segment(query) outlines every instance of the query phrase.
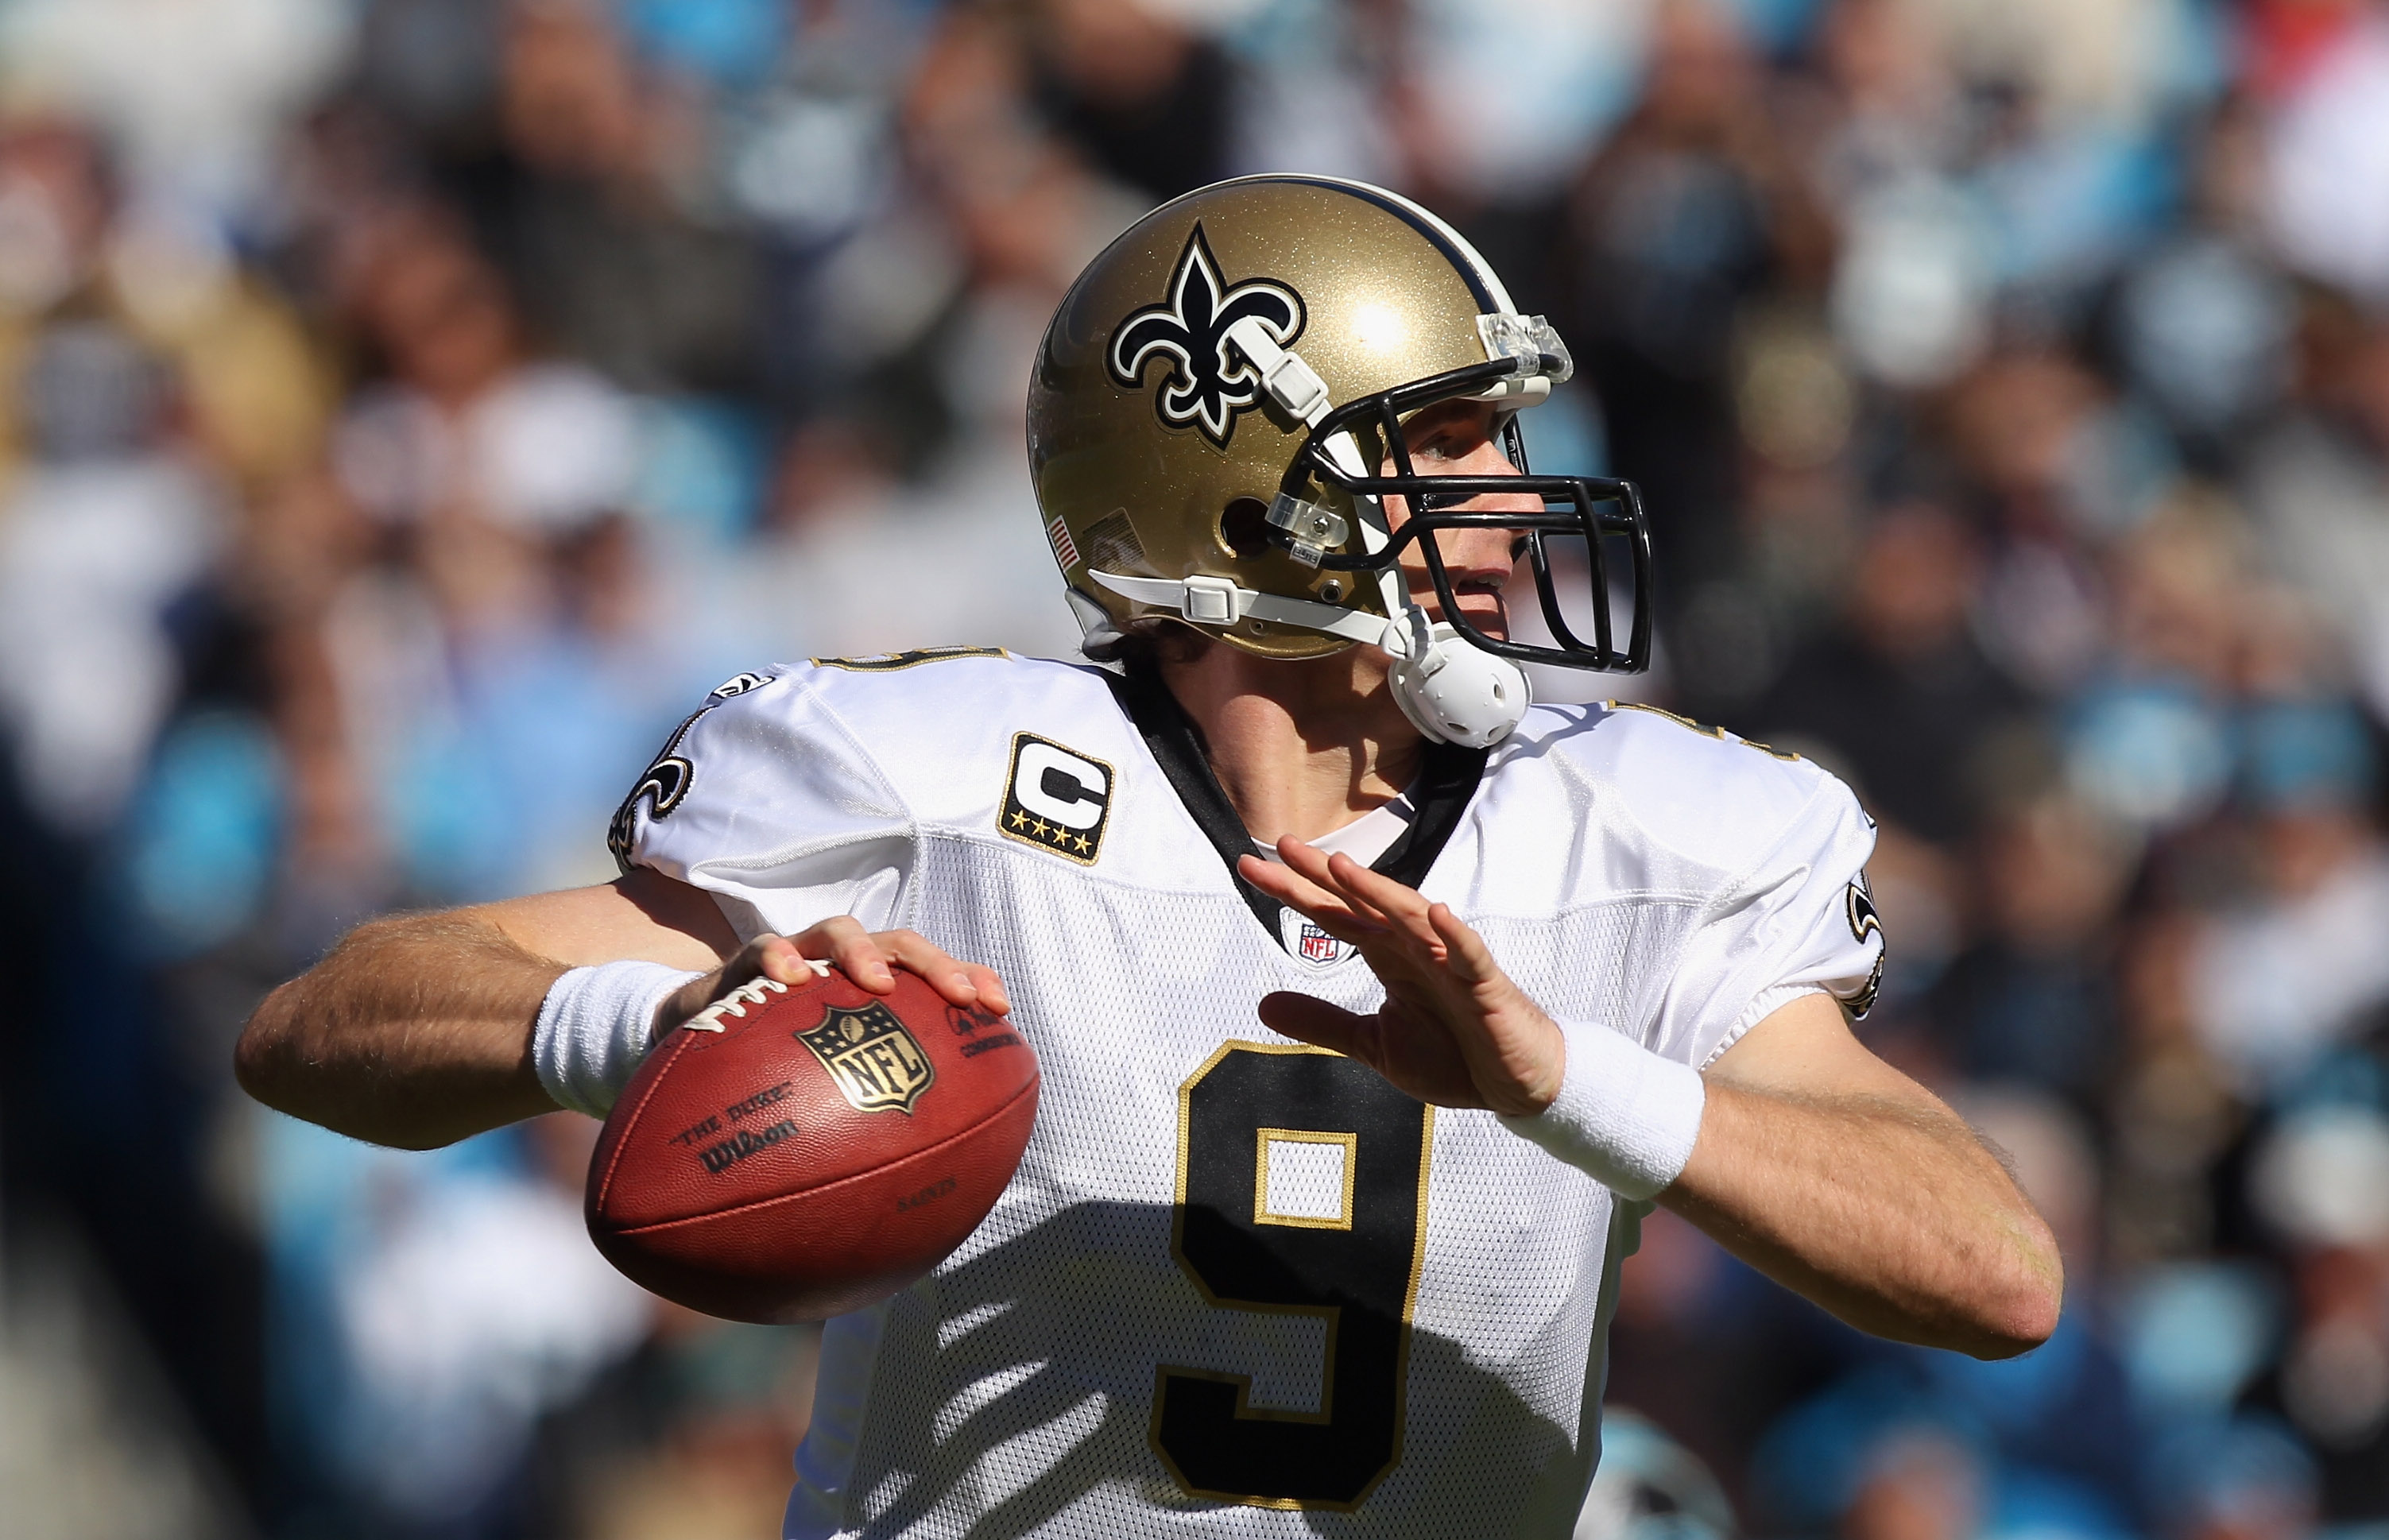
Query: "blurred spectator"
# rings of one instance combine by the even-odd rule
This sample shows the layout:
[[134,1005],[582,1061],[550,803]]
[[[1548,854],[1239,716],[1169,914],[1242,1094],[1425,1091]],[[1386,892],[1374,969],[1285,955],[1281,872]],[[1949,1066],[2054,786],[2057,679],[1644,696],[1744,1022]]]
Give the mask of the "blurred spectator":
[[635,463],[628,408],[615,389],[584,366],[529,363],[512,301],[496,274],[445,223],[431,216],[393,216],[356,280],[355,304],[364,337],[390,360],[391,383],[363,397],[339,428],[336,461],[348,492],[368,515],[389,525],[419,526],[435,541],[444,520],[466,520],[529,534],[568,528],[628,502]]
[[134,185],[190,198],[219,218],[251,213],[271,197],[268,180],[282,121],[329,83],[347,55],[351,19],[350,6],[325,0],[218,0],[208,6],[153,6],[138,0],[24,0],[8,7],[0,29],[0,60],[11,101],[53,107],[104,130],[121,153]]
[[2376,1105],[2318,1103],[2294,1112],[2269,1134],[2251,1171],[2255,1204],[2274,1229],[2294,1248],[2296,1317],[2272,1397],[2319,1456],[2325,1508],[2344,1514],[2389,1512],[2389,1121]]
[[1955,961],[1935,987],[1931,1009],[1962,1071],[1973,1077],[2029,1083],[2069,1098],[2088,1109],[2113,1075],[2121,1042],[2114,990],[2115,924],[2135,851],[2129,840],[2068,798],[2050,796],[2016,807],[1994,818],[1982,838],[1979,940]]
[[2160,243],[2126,278],[2119,304],[2120,349],[2136,388],[2170,418],[2197,455],[2218,469],[2230,456],[2234,434],[2276,403],[2287,388],[2296,306],[2291,284],[2265,261],[2256,203],[2267,186],[2256,113],[2244,98],[2220,104],[2197,141],[2186,227]]
[[790,1454],[809,1424],[821,1334],[815,1328],[781,1329],[721,1322],[664,1305],[655,1332],[637,1353],[606,1372],[577,1405],[549,1419],[542,1432],[537,1470],[554,1494],[551,1507],[591,1540],[769,1534],[780,1525],[788,1498]]
[[2068,715],[2067,775],[2077,791],[2103,815],[2138,829],[2179,829],[2214,809],[2233,777],[2228,699],[2238,641],[2235,598],[2248,557],[2237,522],[2222,505],[2185,498],[2160,511],[2110,553],[2109,646],[2100,676],[2080,679]]
[[1642,1417],[1622,1406],[1606,1410],[1602,1429],[1603,1457],[1574,1532],[1573,1540],[1726,1540],[1737,1532],[1732,1509],[1714,1476],[1695,1458]]
[[2191,959],[2192,1017],[2208,1050],[2238,1074],[2250,1099],[2287,1088],[2332,1047],[2369,1025],[2370,1014],[2389,996],[2389,959],[2370,941],[2389,928],[2389,855],[2347,787],[2326,785],[2289,805],[2268,808],[2253,829],[2254,891],[2214,921]]
[[2107,622],[2096,543],[2132,527],[2164,486],[2132,452],[2129,414],[2116,411],[2081,362],[2055,350],[2019,346],[1997,350],[1954,385],[1946,421],[1950,451],[1972,499],[1986,515],[1989,538],[1978,616],[1981,639],[1996,661],[2015,680],[2043,694],[2061,694],[2080,685],[2100,661]]
[[2184,1431],[2160,1448],[2153,1487],[2158,1494],[2163,1534],[2189,1540],[2296,1540],[2314,1532],[2318,1505],[2317,1478],[2312,1457],[2271,1419],[2245,1418]]
[[1952,1438],[1919,1429],[1886,1436],[1871,1451],[1843,1513],[1839,1533],[1848,1540],[1963,1540],[1981,1532],[1985,1516],[1984,1473],[1972,1452]]
[[516,0],[507,6],[499,62],[497,114],[503,155],[475,171],[479,208],[533,324],[549,343],[634,387],[707,391],[751,389],[759,383],[762,272],[753,240],[704,216],[720,210],[721,159],[700,80],[636,59],[605,6],[576,0]]
[[2389,609],[2382,600],[2389,583],[2389,526],[2378,516],[2389,487],[2389,326],[2370,318],[2337,296],[2311,292],[2306,308],[2299,409],[2253,446],[2247,475],[2250,506],[2274,567],[2321,603],[2336,621],[2375,716],[2389,706]]
[[1978,543],[1963,523],[1943,509],[1920,503],[1881,515],[1857,557],[1840,621],[1794,655],[1781,677],[1744,715],[1754,732],[1774,743],[1827,745],[1875,814],[1930,842],[1961,840],[1975,826],[1980,799],[1970,779],[1992,736],[2024,707],[2024,696],[1986,659],[1968,624],[1982,562]]
[[1238,102],[1230,59],[1216,43],[1192,31],[1201,8],[1150,0],[1041,0],[1031,31],[1038,65],[1037,93],[1057,131],[1076,144],[1093,165],[1157,203],[1220,179],[1227,171],[1230,113]]
[[[1464,214],[1479,204],[1531,206],[1564,189],[1604,134],[1631,110],[1660,19],[1672,13],[1692,30],[1733,27],[1724,9],[1642,0],[1595,6],[1555,6],[1527,0],[1412,0],[1391,10],[1404,27],[1396,129],[1413,181],[1441,206]],[[1365,27],[1370,7],[1357,6]]]
[[[1607,418],[1615,474],[1640,482],[1652,504],[1668,510],[1654,526],[1667,611],[1680,610],[1707,584],[1734,575],[1731,538],[1737,489],[1729,363],[1739,306],[1779,277],[1813,282],[1827,237],[1803,183],[1765,116],[1765,82],[1733,11],[1706,0],[1681,0],[1656,9],[1646,93],[1585,171],[1569,197],[1565,302]],[[1696,633],[1688,663],[1696,690],[1712,651]]]
[[578,1195],[594,1129],[559,1114],[428,1156],[372,1151],[287,1119],[274,1122],[268,1148],[282,1155],[272,1176],[276,1282],[288,1315],[276,1337],[286,1354],[282,1436],[332,1479],[316,1495],[319,1524],[353,1511],[359,1525],[390,1534],[463,1535],[508,1533],[520,1470],[541,1413],[568,1401],[642,1337],[651,1308],[645,1295],[604,1263],[586,1243]]
[[181,683],[168,612],[205,575],[224,537],[207,479],[162,439],[167,387],[155,360],[119,329],[93,320],[52,325],[35,341],[20,382],[28,463],[20,468],[0,518],[0,697],[33,809],[63,829],[88,835],[106,828],[121,808]]
[[2378,193],[2389,185],[2389,31],[2366,6],[2320,6],[2314,7],[2337,32],[2316,46],[2278,98],[2270,124],[2268,212],[2276,243],[2293,268],[2354,293],[2379,299],[2389,292],[2389,204]]

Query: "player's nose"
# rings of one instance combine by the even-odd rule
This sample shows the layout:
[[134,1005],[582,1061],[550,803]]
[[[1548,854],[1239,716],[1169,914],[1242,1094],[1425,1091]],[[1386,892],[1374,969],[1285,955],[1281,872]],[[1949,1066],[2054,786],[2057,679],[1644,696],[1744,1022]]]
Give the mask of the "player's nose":
[[[1440,542],[1445,564],[1457,581],[1504,582],[1513,569],[1514,532],[1499,528],[1443,531]],[[1484,477],[1515,477],[1520,474],[1496,438],[1488,438],[1454,464],[1451,474]],[[1546,509],[1540,496],[1524,492],[1480,493],[1456,505],[1459,509],[1473,512],[1539,514]]]
[[[1476,477],[1518,477],[1521,473],[1509,458],[1497,437],[1483,439],[1450,466],[1450,474]],[[1482,493],[1459,505],[1471,511],[1540,513],[1545,507],[1540,496],[1523,492]]]

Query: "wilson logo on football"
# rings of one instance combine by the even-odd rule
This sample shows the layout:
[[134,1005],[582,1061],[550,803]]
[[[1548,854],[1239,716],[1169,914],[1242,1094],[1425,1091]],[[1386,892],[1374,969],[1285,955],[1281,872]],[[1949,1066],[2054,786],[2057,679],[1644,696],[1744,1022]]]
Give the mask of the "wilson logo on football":
[[910,1114],[917,1099],[935,1082],[935,1070],[916,1040],[894,1013],[884,1005],[875,1003],[859,1009],[831,1006],[820,1026],[795,1035],[815,1055],[847,1101],[859,1112],[894,1109]]
[[699,1150],[699,1157],[708,1173],[719,1175],[747,1156],[776,1144],[798,1132],[794,1120],[782,1120],[763,1128],[736,1130],[730,1138]]

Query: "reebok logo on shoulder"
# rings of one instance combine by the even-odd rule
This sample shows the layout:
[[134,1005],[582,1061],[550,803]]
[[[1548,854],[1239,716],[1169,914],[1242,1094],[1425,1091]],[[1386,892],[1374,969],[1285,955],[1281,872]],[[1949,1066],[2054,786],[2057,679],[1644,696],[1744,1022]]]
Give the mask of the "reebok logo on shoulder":
[[998,831],[1005,836],[1091,866],[1097,860],[1108,820],[1116,777],[1112,767],[1032,733],[1022,732],[1014,735],[1009,772],[998,814]]

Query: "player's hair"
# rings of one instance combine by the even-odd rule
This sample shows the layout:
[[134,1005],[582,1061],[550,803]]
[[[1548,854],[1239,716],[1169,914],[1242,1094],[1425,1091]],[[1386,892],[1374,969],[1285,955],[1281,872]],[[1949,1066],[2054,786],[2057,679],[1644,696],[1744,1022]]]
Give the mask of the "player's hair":
[[1188,664],[1204,655],[1216,644],[1212,638],[1171,617],[1146,617],[1129,621],[1106,640],[1084,645],[1081,650],[1092,661],[1106,664],[1119,663],[1132,671],[1150,671],[1161,663]]

